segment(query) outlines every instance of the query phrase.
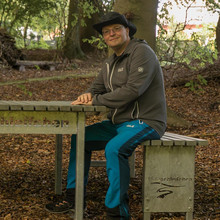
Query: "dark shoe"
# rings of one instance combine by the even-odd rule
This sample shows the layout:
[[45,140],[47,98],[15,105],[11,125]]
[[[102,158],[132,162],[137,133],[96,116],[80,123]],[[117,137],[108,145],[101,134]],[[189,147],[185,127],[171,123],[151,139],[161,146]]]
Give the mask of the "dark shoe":
[[131,219],[129,213],[120,213],[120,211],[119,206],[118,206],[114,208],[110,208],[106,207],[106,220],[129,220]]
[[121,218],[119,217],[112,217],[107,215],[106,218],[106,220],[121,220]]
[[115,217],[107,215],[106,218],[106,220],[123,220],[121,219],[125,220],[130,219],[128,220],[132,219],[130,217],[124,218],[126,217],[119,217],[113,216]]
[[54,202],[53,204],[53,202],[46,205],[45,208],[48,212],[55,213],[65,213],[69,211],[74,211],[75,205],[76,204],[70,203],[67,201],[64,200],[59,202]]
[[[74,211],[75,207],[75,189],[67,189],[64,195],[60,197],[56,197],[56,198],[51,201],[53,202],[51,202],[46,205],[45,204],[45,208],[48,212],[55,213],[65,213],[69,211]],[[86,208],[86,204],[85,199],[84,197],[84,209]]]

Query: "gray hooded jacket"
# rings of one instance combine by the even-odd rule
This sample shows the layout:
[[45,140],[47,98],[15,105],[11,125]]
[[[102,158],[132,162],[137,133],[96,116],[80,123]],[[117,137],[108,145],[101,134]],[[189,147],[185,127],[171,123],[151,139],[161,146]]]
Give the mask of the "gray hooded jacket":
[[129,43],[122,55],[117,57],[115,54],[108,58],[104,64],[100,73],[89,89],[86,92],[92,93],[93,99],[93,105],[103,105],[111,109],[110,110],[108,117],[112,122],[116,124],[138,119],[144,122],[156,130],[161,137],[164,133],[166,128],[166,104],[163,77],[162,71],[158,59],[153,51],[144,40],[132,39]]

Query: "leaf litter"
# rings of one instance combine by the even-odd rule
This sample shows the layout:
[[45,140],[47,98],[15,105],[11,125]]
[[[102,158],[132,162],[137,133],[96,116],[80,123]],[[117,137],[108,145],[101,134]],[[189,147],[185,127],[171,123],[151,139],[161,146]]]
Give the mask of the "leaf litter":
[[[44,205],[54,198],[54,180],[55,176],[54,172],[55,158],[55,135],[15,135],[1,134],[0,151],[0,177],[0,220],[23,219],[43,219],[47,220],[58,219],[73,219],[73,213],[63,214],[53,214],[49,213],[44,210]],[[169,124],[167,131],[209,140],[209,145],[196,147],[194,215],[194,219],[200,220],[211,219],[220,219],[220,170],[219,125],[220,101],[219,96],[220,92],[219,79],[208,80],[207,85],[203,86],[203,90],[198,94],[191,91],[187,88],[183,86],[171,87],[166,88],[167,104],[177,115],[192,123],[192,126],[187,128],[174,127]],[[67,101],[72,101],[88,87],[92,82],[95,77],[86,77],[86,73],[99,71],[99,66],[93,66],[83,65],[71,71],[79,76],[51,80],[28,82],[20,84],[0,85],[0,94],[1,100],[39,100],[54,101],[58,100]],[[105,196],[108,186],[106,171],[104,167],[91,167],[87,191],[87,209],[85,213],[85,219],[105,219],[105,209],[104,202]],[[131,179],[129,192],[130,202],[130,212],[133,220],[143,219],[141,189],[142,185],[143,149],[139,146],[136,151],[136,177]],[[29,69],[24,72],[19,72],[15,69],[0,69],[0,77],[2,82],[21,80],[37,77],[42,77],[68,75],[70,71],[60,70],[51,72],[49,71]],[[63,135],[63,190],[65,190],[67,171],[68,167],[70,144],[70,135]],[[154,213],[152,219],[184,219],[184,213]],[[97,115],[89,114],[86,123],[89,124],[96,122],[102,119],[103,115]],[[94,152],[92,158],[96,160],[104,159],[104,152]]]

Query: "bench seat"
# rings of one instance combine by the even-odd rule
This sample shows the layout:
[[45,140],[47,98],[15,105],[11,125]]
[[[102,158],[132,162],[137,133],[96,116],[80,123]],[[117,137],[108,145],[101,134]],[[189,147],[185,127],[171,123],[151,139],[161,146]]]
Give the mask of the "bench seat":
[[37,61],[21,60],[17,60],[15,66],[18,66],[19,67],[19,71],[25,71],[25,67],[28,66],[36,66],[43,67],[41,66],[48,67],[50,71],[54,71],[56,68],[56,66],[60,63],[53,61]]

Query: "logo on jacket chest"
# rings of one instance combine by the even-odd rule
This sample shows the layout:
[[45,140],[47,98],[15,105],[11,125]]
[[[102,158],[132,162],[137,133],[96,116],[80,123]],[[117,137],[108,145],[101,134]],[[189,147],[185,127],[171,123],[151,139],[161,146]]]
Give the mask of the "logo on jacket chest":
[[138,72],[142,73],[144,70],[144,68],[142,67],[138,67]]
[[118,68],[118,72],[123,72],[124,68],[125,67],[120,67],[122,68]]

